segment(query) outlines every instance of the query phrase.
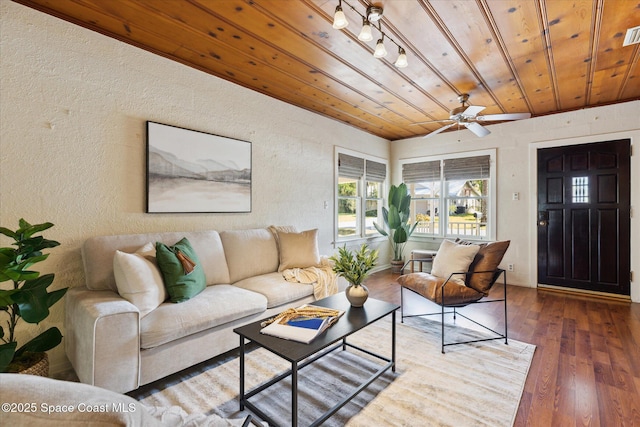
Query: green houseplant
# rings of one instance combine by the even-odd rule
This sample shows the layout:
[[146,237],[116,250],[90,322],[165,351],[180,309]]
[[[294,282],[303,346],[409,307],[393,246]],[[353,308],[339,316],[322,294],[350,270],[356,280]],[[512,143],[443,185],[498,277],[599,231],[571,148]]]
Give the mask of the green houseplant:
[[59,345],[63,336],[57,327],[51,327],[18,348],[15,331],[20,319],[28,323],[36,324],[48,317],[50,307],[63,297],[68,288],[47,292],[54,279],[54,274],[47,274],[40,276],[40,273],[29,269],[32,265],[45,260],[50,254],[43,254],[42,250],[59,246],[59,242],[47,239],[36,234],[52,227],[52,223],[47,223],[32,225],[20,218],[19,227],[16,232],[0,226],[0,233],[12,239],[14,247],[0,247],[0,283],[10,281],[12,286],[3,286],[0,290],[0,310],[9,318],[6,322],[7,329],[0,325],[0,372],[18,372],[46,356],[45,352]]
[[[388,208],[382,207],[384,222],[389,231],[374,222],[374,225],[380,234],[387,236],[392,247],[392,268],[394,263],[400,265],[400,269],[402,268],[404,247],[408,239],[415,229],[418,223],[417,220],[413,225],[409,225],[411,196],[406,185],[402,183],[398,186],[391,186],[388,198]],[[395,272],[399,272],[396,268]]]
[[378,256],[378,250],[370,250],[365,243],[356,251],[347,250],[346,245],[338,249],[338,254],[329,258],[333,263],[333,270],[337,275],[345,278],[349,284],[345,292],[346,296],[353,307],[361,307],[368,297],[368,290],[362,283],[376,264]]

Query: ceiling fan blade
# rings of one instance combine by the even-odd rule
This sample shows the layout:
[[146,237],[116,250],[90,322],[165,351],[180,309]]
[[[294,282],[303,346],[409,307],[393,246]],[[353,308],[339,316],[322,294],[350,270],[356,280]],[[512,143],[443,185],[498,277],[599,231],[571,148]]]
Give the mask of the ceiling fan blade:
[[433,132],[430,133],[424,136],[423,138],[427,138],[437,134],[457,124],[455,122],[448,125],[442,127]]
[[513,113],[509,114],[498,114],[479,116],[476,117],[476,120],[481,121],[490,121],[513,120],[517,120],[526,119],[531,117],[531,113]]
[[480,112],[486,108],[487,107],[481,106],[468,106],[461,115],[468,117],[474,117]]
[[482,126],[475,122],[463,122],[462,124],[468,129],[478,136],[478,137],[482,137],[486,136],[491,133],[491,132]]

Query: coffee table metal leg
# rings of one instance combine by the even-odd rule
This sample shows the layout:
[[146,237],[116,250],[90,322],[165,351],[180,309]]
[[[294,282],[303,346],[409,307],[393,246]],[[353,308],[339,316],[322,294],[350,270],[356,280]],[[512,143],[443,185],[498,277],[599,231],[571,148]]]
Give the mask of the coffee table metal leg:
[[292,375],[292,427],[297,427],[298,413],[298,406],[297,402],[298,396],[298,366],[297,362],[292,362],[292,369],[291,367]]
[[392,314],[392,372],[396,372],[396,311],[393,311]]
[[244,410],[245,388],[244,389],[245,383],[244,384],[245,376],[245,346],[244,337],[240,336],[240,376],[239,374],[240,380],[239,388],[240,392],[239,394],[240,406],[240,411]]

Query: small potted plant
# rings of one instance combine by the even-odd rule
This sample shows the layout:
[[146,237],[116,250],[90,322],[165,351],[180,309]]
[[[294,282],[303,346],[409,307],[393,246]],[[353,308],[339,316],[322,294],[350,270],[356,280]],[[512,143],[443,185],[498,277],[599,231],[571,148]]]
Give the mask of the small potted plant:
[[375,265],[378,257],[378,250],[372,250],[368,249],[367,245],[363,244],[358,251],[347,250],[346,245],[338,249],[338,254],[329,258],[333,263],[333,270],[337,275],[345,278],[349,284],[345,292],[347,298],[353,307],[362,307],[368,297],[368,289],[363,284],[363,282]]
[[389,193],[388,200],[389,208],[382,207],[383,219],[385,224],[389,231],[374,222],[374,225],[380,234],[388,237],[393,251],[391,263],[393,273],[400,273],[404,263],[403,254],[405,245],[418,224],[417,220],[413,225],[408,224],[410,217],[410,210],[411,196],[406,185],[402,183],[398,186],[391,186]]
[[[0,226],[0,233],[12,239],[14,247],[0,247],[0,283],[9,281],[13,285],[0,288],[0,312],[9,317],[6,321],[7,329],[0,325],[0,372],[12,372],[35,373],[48,376],[48,359],[45,352],[59,345],[63,336],[57,327],[52,327],[17,348],[16,327],[21,319],[28,323],[39,323],[49,315],[49,308],[64,296],[68,288],[48,292],[46,288],[51,285],[54,279],[54,274],[47,274],[40,276],[39,272],[30,270],[31,265],[46,260],[49,254],[41,253],[45,249],[59,246],[59,242],[35,235],[53,226],[51,223],[32,225],[20,218],[19,227],[16,232]],[[31,368],[35,363],[39,368]]]

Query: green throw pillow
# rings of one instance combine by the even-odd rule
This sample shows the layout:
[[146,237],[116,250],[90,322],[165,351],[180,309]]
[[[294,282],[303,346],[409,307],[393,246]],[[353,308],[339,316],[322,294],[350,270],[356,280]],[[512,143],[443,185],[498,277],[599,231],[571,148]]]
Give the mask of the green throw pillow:
[[158,265],[162,273],[165,285],[171,301],[175,303],[183,302],[195,296],[204,290],[206,286],[206,279],[204,271],[196,254],[187,238],[184,238],[172,246],[168,246],[160,242],[156,242],[156,257]]

